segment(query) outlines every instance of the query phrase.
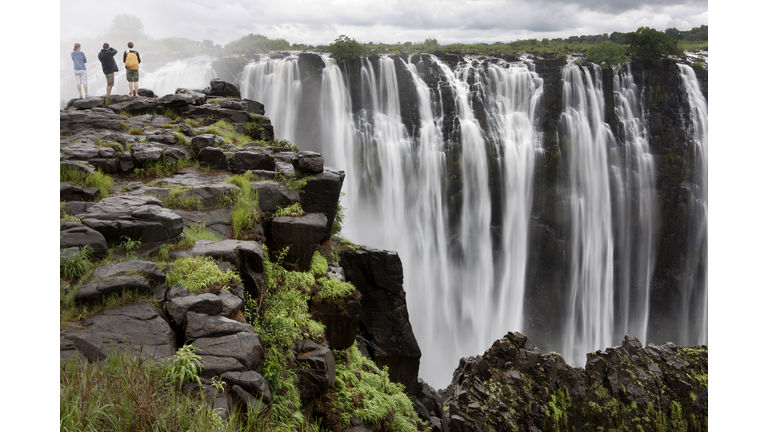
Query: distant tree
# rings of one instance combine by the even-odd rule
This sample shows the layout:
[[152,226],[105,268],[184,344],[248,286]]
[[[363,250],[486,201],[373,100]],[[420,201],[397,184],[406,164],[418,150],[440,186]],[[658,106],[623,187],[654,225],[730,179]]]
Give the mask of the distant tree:
[[670,28],[666,29],[664,33],[671,37],[675,39],[680,40],[685,36],[685,34],[679,30],[673,27],[674,28]]
[[625,43],[624,38],[625,33],[616,32],[610,33],[609,40],[617,44],[623,44]]
[[343,63],[350,62],[366,55],[367,51],[363,46],[355,40],[344,35],[340,35],[334,42],[327,47],[331,54],[338,62]]
[[214,46],[214,45],[213,41],[208,39],[204,39],[202,43],[202,46],[205,48],[213,48]]
[[665,33],[646,27],[641,27],[635,32],[627,33],[624,35],[625,41],[629,46],[629,50],[632,55],[642,61],[649,61],[658,64],[661,59],[669,55],[681,55],[682,51],[678,46],[678,41]]
[[597,45],[590,47],[587,55],[587,59],[600,66],[604,69],[627,62],[626,49],[622,46],[609,41],[605,41]]
[[686,33],[682,40],[687,41],[708,41],[708,25],[703,25],[698,28],[693,28]]
[[438,42],[437,39],[431,38],[427,38],[423,43],[425,50],[429,52],[436,50],[437,50],[438,46]]
[[112,19],[112,23],[109,29],[105,35],[111,45],[120,46],[124,45],[130,41],[134,42],[147,39],[149,37],[145,32],[143,22],[135,15],[122,14],[116,16]]
[[237,54],[265,53],[271,51],[284,50],[288,50],[291,46],[289,42],[282,38],[273,40],[259,34],[249,34],[225,45],[224,49],[232,53]]

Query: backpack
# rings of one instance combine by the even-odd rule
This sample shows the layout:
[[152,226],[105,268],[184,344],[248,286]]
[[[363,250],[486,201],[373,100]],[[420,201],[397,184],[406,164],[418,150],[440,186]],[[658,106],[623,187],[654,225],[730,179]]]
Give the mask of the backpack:
[[137,55],[133,52],[129,51],[126,57],[125,65],[128,68],[132,71],[136,71],[139,70],[139,66],[138,59]]

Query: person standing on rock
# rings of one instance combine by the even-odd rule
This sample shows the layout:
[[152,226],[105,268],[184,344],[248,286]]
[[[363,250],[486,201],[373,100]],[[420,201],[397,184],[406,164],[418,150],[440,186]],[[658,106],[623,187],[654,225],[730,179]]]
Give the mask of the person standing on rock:
[[104,43],[103,48],[98,55],[98,58],[101,63],[103,71],[107,79],[106,92],[107,96],[111,96],[111,91],[114,84],[114,73],[119,70],[114,57],[117,53],[116,49],[110,47],[108,43]]
[[85,54],[80,50],[81,44],[75,43],[73,52],[70,54],[74,63],[74,70],[77,86],[77,88],[81,99],[83,96],[81,86],[84,87],[85,93],[85,97],[88,98],[87,77],[87,72],[85,64],[87,61]]
[[128,50],[126,50],[123,56],[123,61],[126,68],[126,76],[129,88],[129,96],[138,97],[138,92],[139,70],[140,59],[138,51],[133,49],[134,45],[132,42],[127,42]]

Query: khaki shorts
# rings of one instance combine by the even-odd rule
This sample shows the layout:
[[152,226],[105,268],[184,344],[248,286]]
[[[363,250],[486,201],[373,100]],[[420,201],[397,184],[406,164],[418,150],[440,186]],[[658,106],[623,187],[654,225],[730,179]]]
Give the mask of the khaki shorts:
[[107,84],[108,87],[113,87],[114,85],[114,72],[112,73],[104,75],[106,76]]
[[82,84],[87,85],[87,71],[85,70],[76,70],[74,71],[76,80],[76,84]]
[[126,68],[126,77],[128,82],[138,82],[139,80],[139,72],[138,70],[134,71],[130,70],[131,69]]

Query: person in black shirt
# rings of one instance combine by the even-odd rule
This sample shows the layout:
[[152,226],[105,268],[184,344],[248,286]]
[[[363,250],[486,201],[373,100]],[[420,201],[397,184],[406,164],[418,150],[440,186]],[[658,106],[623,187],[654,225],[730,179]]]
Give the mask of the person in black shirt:
[[98,58],[101,63],[103,71],[107,80],[106,92],[107,96],[111,96],[111,91],[114,84],[114,73],[119,70],[114,57],[117,53],[115,49],[110,47],[108,43],[104,43],[103,48],[98,55]]

